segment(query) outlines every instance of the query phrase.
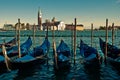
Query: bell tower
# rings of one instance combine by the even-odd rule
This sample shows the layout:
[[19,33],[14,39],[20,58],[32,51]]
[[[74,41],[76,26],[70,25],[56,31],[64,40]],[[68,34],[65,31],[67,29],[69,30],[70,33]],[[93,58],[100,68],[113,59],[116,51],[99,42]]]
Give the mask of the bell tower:
[[40,8],[38,11],[38,29],[41,30],[42,30],[42,14]]

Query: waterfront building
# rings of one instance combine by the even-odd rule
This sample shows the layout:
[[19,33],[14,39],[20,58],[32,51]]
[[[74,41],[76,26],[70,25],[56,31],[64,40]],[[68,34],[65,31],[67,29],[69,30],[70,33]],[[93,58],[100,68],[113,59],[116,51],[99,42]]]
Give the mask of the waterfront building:
[[47,26],[48,28],[48,30],[65,30],[65,25],[63,21],[56,21],[55,18],[55,16],[50,23],[50,21],[49,21],[42,24],[43,28],[43,30],[47,30]]
[[[22,30],[26,30],[27,28],[25,25],[25,23],[20,23],[20,28],[18,23],[17,22],[14,27],[14,29],[18,30],[18,29]],[[29,24],[28,22],[27,24]]]
[[4,24],[3,29],[6,30],[15,30],[14,26],[11,24]]
[[65,30],[65,23],[62,21],[57,21],[55,17],[53,17],[52,22],[53,26],[51,26],[51,30]]
[[[54,28],[55,26],[54,30],[65,30],[65,25],[63,21],[58,21],[54,23]],[[52,26],[51,29],[53,30]]]
[[[74,30],[74,27],[75,25],[70,24],[66,24],[65,29],[66,30]],[[76,31],[77,30],[83,31],[84,30],[84,26],[85,25],[80,24],[76,25]]]

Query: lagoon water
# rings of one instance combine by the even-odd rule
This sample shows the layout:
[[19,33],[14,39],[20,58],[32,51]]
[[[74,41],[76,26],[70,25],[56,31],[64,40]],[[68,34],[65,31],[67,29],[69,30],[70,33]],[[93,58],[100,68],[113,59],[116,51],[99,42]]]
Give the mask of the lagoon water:
[[[50,31],[48,31],[49,36],[49,40],[51,44],[51,47],[49,53],[49,58],[48,66],[46,62],[41,64],[39,64],[35,66],[31,66],[26,69],[22,70],[14,70],[0,73],[0,80],[119,80],[120,78],[120,68],[119,70],[117,69],[112,65],[108,63],[107,65],[102,64],[99,69],[94,69],[94,67],[92,71],[91,69],[85,67],[83,63],[81,63],[81,58],[79,54],[79,50],[77,47],[76,53],[77,51],[76,59],[76,63],[74,66],[73,59],[71,59],[71,65],[70,70],[66,71],[58,71],[56,72],[53,67],[54,62],[53,64],[52,47],[52,32]],[[58,46],[60,42],[61,38],[62,39],[69,45],[70,49],[72,48],[71,45],[72,45],[71,42],[71,31],[55,31],[54,34],[55,34],[55,38],[56,46]],[[78,45],[80,43],[80,39],[81,39],[86,43],[90,45],[91,45],[91,33],[88,29],[88,31],[77,31],[77,39],[76,44]],[[94,31],[93,44],[94,47],[98,49],[98,50],[102,55],[102,53],[99,46],[99,37],[101,37],[104,41],[105,39],[105,31]],[[0,32],[0,43],[4,43],[3,42],[4,39],[6,42],[13,38],[15,35],[15,31],[2,31],[4,32]],[[45,32],[39,31],[36,32],[35,44],[36,46],[41,44],[44,39],[44,37],[46,33],[47,32],[43,31]],[[21,36],[20,40],[22,44],[25,40],[26,40],[29,35],[32,37],[32,31],[21,31]],[[120,39],[119,34],[120,36],[120,32],[119,30],[115,32],[115,38],[114,42],[115,46],[119,47],[120,49]],[[111,44],[112,41],[111,34],[111,31],[109,31],[109,35],[108,40]]]

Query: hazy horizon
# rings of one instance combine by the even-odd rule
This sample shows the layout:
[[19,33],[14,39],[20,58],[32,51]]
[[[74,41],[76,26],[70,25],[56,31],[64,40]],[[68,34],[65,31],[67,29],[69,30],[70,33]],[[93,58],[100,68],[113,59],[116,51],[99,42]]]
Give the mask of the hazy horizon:
[[19,18],[20,18],[22,23],[26,23],[35,24],[33,23],[37,24],[37,17],[39,6],[42,13],[42,22],[44,22],[46,18],[51,20],[54,16],[56,19],[56,20],[66,22],[64,23],[69,24],[74,23],[74,18],[77,18],[77,24],[82,24],[86,27],[84,28],[88,28],[92,25],[90,24],[93,23],[96,29],[97,28],[100,26],[105,26],[105,21],[107,17],[109,20],[109,25],[111,25],[114,21],[115,25],[120,25],[119,20],[120,22],[120,0],[0,0],[0,27],[1,27],[6,23],[10,24],[14,24],[17,23],[18,19]]

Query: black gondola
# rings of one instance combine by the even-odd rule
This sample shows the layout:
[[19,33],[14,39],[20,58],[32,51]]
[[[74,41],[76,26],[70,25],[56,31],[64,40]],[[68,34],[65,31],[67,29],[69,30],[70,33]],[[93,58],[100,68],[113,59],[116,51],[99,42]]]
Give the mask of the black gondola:
[[37,63],[40,63],[46,60],[46,56],[50,47],[50,43],[48,39],[46,37],[44,41],[42,44],[42,45],[36,47],[32,50],[30,50],[28,54],[20,58],[14,59],[15,60],[10,60],[10,62],[12,66],[13,69],[19,68],[19,69],[27,67],[31,67],[29,66],[34,65]]
[[[70,68],[70,58],[71,54],[70,53],[70,49],[66,43],[62,40],[61,41],[58,47],[57,48],[56,53],[53,54],[56,55],[54,54],[58,55],[54,58],[54,64],[55,62],[54,68],[60,70],[65,70]],[[57,61],[56,59],[57,57]]]
[[[117,47],[108,43],[107,44],[107,52],[108,60],[113,64],[120,68],[120,49]],[[100,47],[101,49],[104,54],[105,54],[105,49],[106,43],[100,38],[99,37]],[[119,70],[120,70],[120,69],[119,68]]]
[[[32,40],[30,36],[29,36],[27,40],[22,44],[21,45],[20,47],[21,53],[22,56],[28,54],[28,52],[32,45]],[[18,46],[14,46],[6,49],[7,51],[7,55],[8,57],[12,57],[18,55]]]
[[92,66],[96,67],[94,66],[99,66],[101,63],[101,57],[97,50],[98,49],[96,49],[93,47],[89,46],[86,44],[81,40],[79,50],[80,48],[80,54],[82,57],[84,61],[84,64],[89,65],[92,67]]
[[[6,70],[7,66],[6,66],[6,62],[5,61],[7,60],[7,63],[8,65],[11,65],[9,64],[10,62],[8,61],[14,57],[16,58],[18,58],[16,57],[18,55],[18,47],[17,46],[14,46],[10,48],[7,48],[7,50],[5,49],[5,45],[2,45],[1,51],[2,50],[2,54],[0,55],[0,69],[4,70],[5,69]],[[21,46],[20,48],[21,48],[22,57],[24,55],[28,54],[28,51],[29,50],[32,44],[32,41],[30,37],[28,37],[28,39]],[[9,58],[9,57],[11,57]],[[11,67],[9,66],[9,67]],[[4,46],[4,47],[3,47]],[[3,48],[4,48],[4,49]],[[5,50],[6,50],[6,51]]]
[[15,42],[19,40],[15,38],[13,38],[13,39],[7,42],[6,43],[0,44],[0,46],[1,48],[3,44],[6,46],[4,47],[11,47],[15,45],[17,43]]

